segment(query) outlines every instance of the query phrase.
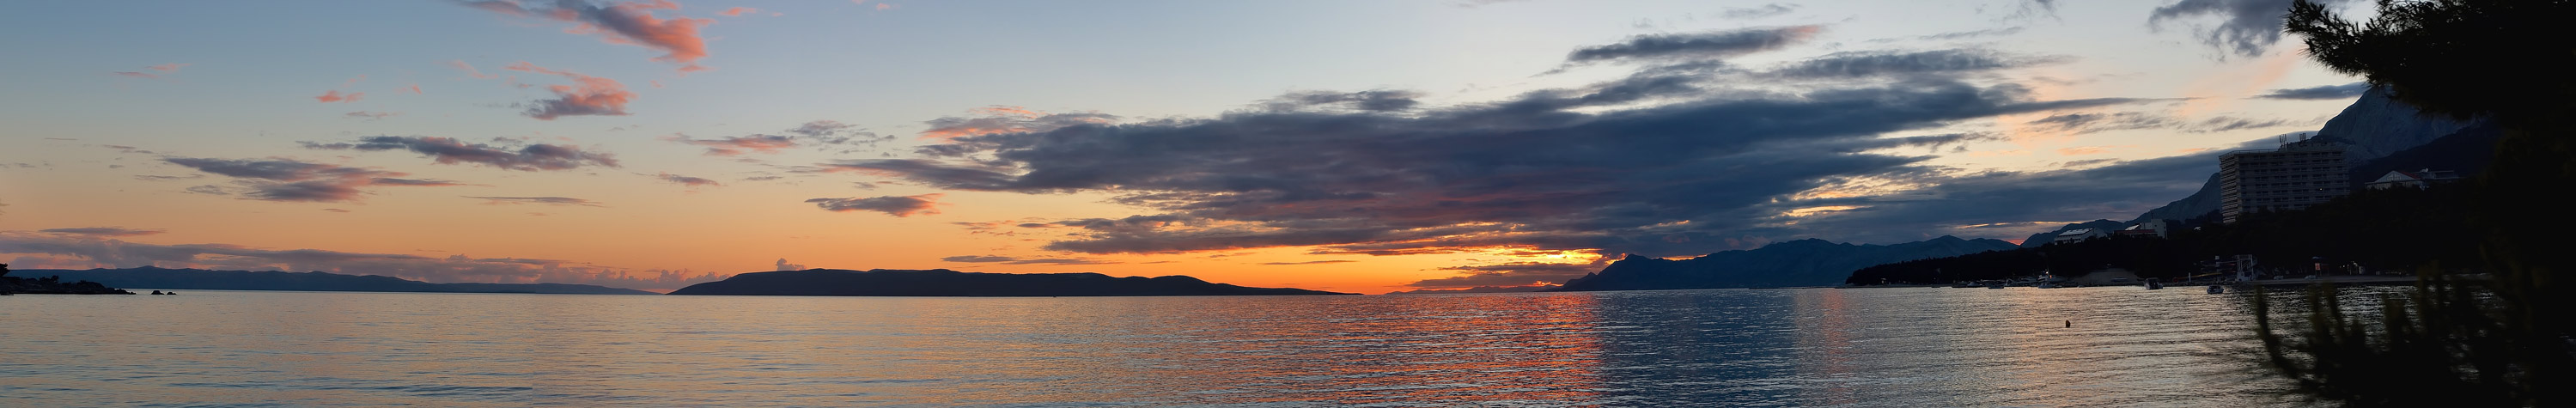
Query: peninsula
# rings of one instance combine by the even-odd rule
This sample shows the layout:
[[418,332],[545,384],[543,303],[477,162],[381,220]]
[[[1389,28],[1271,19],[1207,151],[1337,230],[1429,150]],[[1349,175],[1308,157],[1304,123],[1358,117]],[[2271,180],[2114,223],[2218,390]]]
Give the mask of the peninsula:
[[378,275],[352,275],[321,272],[235,271],[138,267],[140,268],[72,270],[26,270],[21,272],[29,275],[58,276],[62,279],[99,282],[108,286],[134,288],[276,291],[405,292],[461,293],[593,294],[655,294],[647,291],[591,285],[550,283],[507,284],[501,283],[432,283]]
[[805,296],[1196,296],[1253,295],[1336,295],[1341,293],[1289,288],[1259,288],[1207,282],[1190,276],[1135,277],[1116,277],[1095,273],[1018,274],[962,272],[944,269],[924,270],[854,270],[811,269],[807,270],[745,273],[720,281],[696,284],[671,292],[672,295],[782,295]]

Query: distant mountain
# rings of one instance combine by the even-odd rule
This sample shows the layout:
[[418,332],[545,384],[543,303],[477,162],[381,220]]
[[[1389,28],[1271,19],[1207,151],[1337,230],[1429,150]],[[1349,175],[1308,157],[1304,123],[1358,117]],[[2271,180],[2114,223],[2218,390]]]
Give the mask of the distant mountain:
[[55,270],[19,270],[14,275],[28,277],[61,276],[63,280],[85,280],[123,288],[233,290],[386,292],[491,293],[576,294],[655,294],[645,291],[589,285],[548,283],[524,284],[462,283],[431,283],[377,275],[351,275],[320,272],[228,271],[144,267],[125,269]]
[[2053,241],[2060,232],[2077,229],[2090,228],[2116,230],[2127,227],[2129,223],[2106,220],[2097,220],[2082,223],[2068,224],[2057,229],[2032,235],[2021,243],[2018,247],[2037,247],[2045,245]]
[[1609,265],[1601,271],[1568,281],[1563,287],[1548,291],[1587,291],[1812,286],[1838,285],[1856,269],[1882,264],[1921,259],[1946,257],[2016,248],[2012,243],[1991,239],[1966,240],[1949,235],[1930,240],[1892,245],[1857,245],[1810,239],[1774,243],[1757,249],[1726,251],[1683,260],[1670,260],[1632,255]]
[[2388,97],[2384,87],[2374,87],[2363,94],[2356,101],[2327,122],[2318,132],[2319,136],[2332,137],[2348,143],[2347,162],[2357,163],[2388,156],[2402,150],[2423,145],[2471,126],[2484,119],[2476,119],[2466,122],[2422,115],[2419,109]]
[[1473,293],[1514,293],[1537,292],[1560,287],[1552,284],[1547,286],[1481,286],[1459,289],[1426,289],[1390,292],[1389,295],[1402,294],[1450,294]]
[[1257,288],[1207,282],[1189,276],[1135,277],[1116,277],[1095,273],[1018,274],[961,272],[943,269],[927,270],[897,270],[879,269],[864,271],[820,269],[745,273],[721,281],[696,284],[670,293],[674,295],[788,295],[811,296],[1192,296],[1215,295],[1328,295],[1340,293],[1287,288]]
[[[2351,177],[2355,186],[2374,180],[2392,170],[2434,169],[2459,171],[2464,178],[2482,169],[2492,155],[2492,144],[2501,134],[2501,129],[2485,117],[2462,121],[2422,115],[2419,109],[2387,97],[2384,88],[2372,88],[2326,123],[2316,134],[2317,138],[2331,140],[2346,147],[2346,160],[2352,167]],[[2220,210],[2219,179],[2216,173],[2217,161],[2213,158],[2210,163],[2213,173],[2195,194],[2146,212],[2116,228],[2156,219],[2191,220],[2209,215]],[[2033,236],[2050,236],[2069,229],[2092,227],[2074,224]],[[2048,241],[2024,241],[2023,247],[2043,245]]]

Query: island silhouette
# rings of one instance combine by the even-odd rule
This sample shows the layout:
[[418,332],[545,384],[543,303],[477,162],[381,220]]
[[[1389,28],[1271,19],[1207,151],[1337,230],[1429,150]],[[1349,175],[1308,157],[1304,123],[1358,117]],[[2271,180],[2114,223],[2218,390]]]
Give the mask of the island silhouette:
[[991,296],[1215,296],[1238,295],[1349,295],[1344,293],[1288,288],[1259,288],[1207,282],[1190,276],[1132,277],[1114,277],[1097,273],[1066,273],[1020,274],[963,272],[944,269],[922,270],[866,270],[807,269],[809,270],[744,273],[719,281],[696,284],[671,292],[672,295],[780,295],[803,296]]

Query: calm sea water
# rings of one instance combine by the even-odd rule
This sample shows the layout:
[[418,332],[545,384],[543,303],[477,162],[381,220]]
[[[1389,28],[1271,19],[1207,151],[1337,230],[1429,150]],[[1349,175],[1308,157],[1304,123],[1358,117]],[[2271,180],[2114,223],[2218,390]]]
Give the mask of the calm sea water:
[[2092,406],[2234,406],[2278,404],[2280,384],[2252,374],[2224,350],[2246,344],[2238,295],[2207,295],[2195,286],[2156,291],[2128,288],[1710,290],[1544,294],[1283,297],[977,298],[719,297],[188,291],[179,296],[0,296],[0,405],[700,405],[1361,405]]

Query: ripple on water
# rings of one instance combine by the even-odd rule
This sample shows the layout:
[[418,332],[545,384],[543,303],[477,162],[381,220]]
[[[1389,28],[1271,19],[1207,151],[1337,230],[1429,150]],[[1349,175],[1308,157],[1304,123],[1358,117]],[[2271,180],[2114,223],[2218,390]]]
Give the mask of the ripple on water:
[[2127,288],[2043,289],[1726,290],[1416,296],[1096,298],[957,298],[678,297],[197,291],[181,301],[35,296],[0,298],[0,320],[13,324],[0,349],[0,405],[311,404],[499,405],[641,403],[688,405],[974,405],[1021,406],[1152,405],[1298,406],[1322,403],[1362,406],[1520,406],[1709,404],[1741,406],[2266,405],[2279,385],[2247,375],[2219,350],[2242,342],[2244,320],[2234,296]]

